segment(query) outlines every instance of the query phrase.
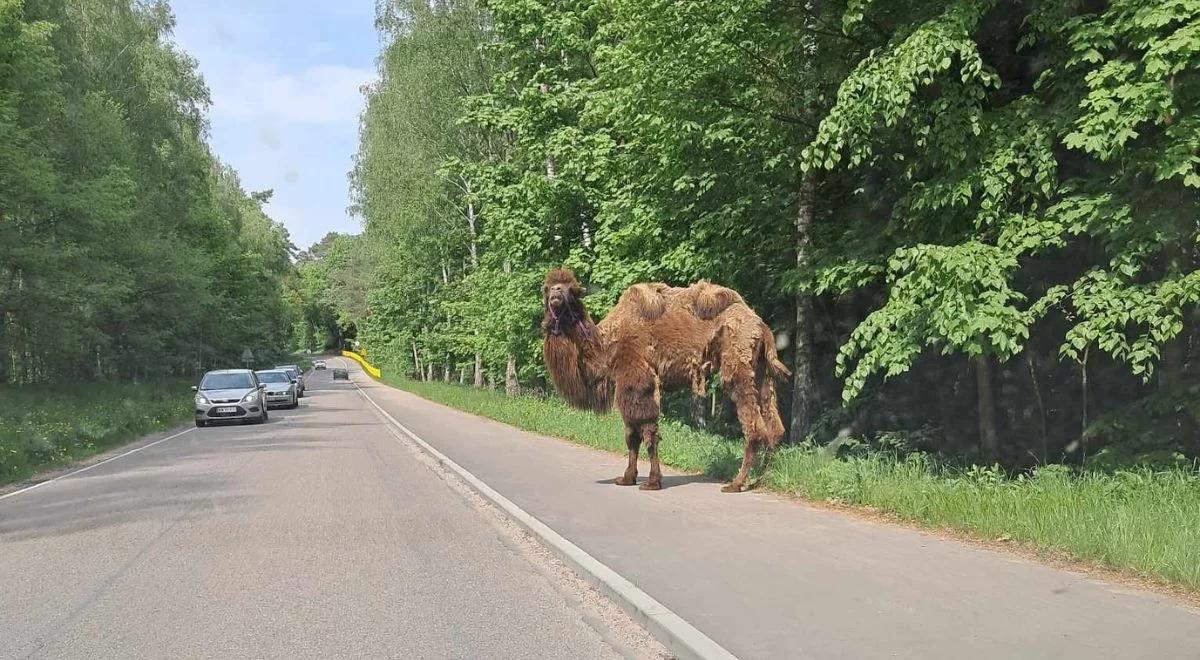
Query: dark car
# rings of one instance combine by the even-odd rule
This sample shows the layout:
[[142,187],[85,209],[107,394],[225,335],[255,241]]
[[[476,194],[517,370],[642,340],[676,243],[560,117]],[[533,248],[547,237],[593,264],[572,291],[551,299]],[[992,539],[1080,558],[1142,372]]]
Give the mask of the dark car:
[[344,380],[348,380],[348,373],[346,369],[342,368],[334,368],[332,371],[332,378],[335,380],[340,379]]

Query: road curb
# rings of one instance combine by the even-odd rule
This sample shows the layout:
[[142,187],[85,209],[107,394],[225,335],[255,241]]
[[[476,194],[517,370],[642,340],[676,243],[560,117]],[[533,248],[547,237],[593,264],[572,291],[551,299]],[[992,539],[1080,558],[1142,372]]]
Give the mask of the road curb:
[[375,402],[355,381],[355,388],[376,411],[424,452],[460,478],[473,490],[499,509],[512,520],[536,538],[556,556],[589,583],[617,604],[672,652],[673,656],[682,660],[733,660],[734,655],[629,581],[521,508],[415,434]]

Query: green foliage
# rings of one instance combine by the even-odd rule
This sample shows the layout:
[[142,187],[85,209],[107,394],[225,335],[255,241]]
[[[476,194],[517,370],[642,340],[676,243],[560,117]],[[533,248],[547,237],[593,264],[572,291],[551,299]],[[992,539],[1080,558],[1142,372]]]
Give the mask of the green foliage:
[[289,314],[282,297],[282,280],[291,269],[287,231],[264,215],[260,201],[242,190],[235,174],[216,160],[203,140],[208,94],[192,60],[170,43],[172,19],[165,3],[116,0],[3,0],[0,4],[0,383],[43,383],[67,378],[112,379],[138,375],[182,374],[213,365],[234,362],[245,347],[266,354],[286,346]]
[[175,425],[187,419],[192,412],[186,383],[181,380],[136,384],[115,384],[111,383],[48,387],[30,386],[22,387],[0,386],[0,484],[22,479],[40,468],[83,458],[126,440]]
[[[321,282],[304,300],[323,300],[327,328],[354,326],[362,343],[412,374],[499,380],[510,365],[525,386],[546,388],[537,348],[538,282],[547,267],[566,264],[586,281],[592,313],[601,317],[628,284],[651,279],[680,285],[703,277],[737,288],[778,333],[785,359],[798,355],[795,338],[810,338],[822,417],[877,431],[936,428],[944,450],[966,455],[994,430],[1005,463],[1081,459],[1080,431],[1106,413],[1198,380],[1196,248],[1200,235],[1197,21],[1200,4],[1191,0],[1100,3],[884,0],[807,3],[648,0],[498,0],[429,4],[395,0],[379,3],[384,49],[362,124],[354,190],[366,224],[358,252],[371,256],[352,279],[363,287],[343,296]],[[797,323],[797,302],[811,299],[813,312]],[[976,389],[975,368],[995,387]],[[822,441],[842,430],[820,425]]]

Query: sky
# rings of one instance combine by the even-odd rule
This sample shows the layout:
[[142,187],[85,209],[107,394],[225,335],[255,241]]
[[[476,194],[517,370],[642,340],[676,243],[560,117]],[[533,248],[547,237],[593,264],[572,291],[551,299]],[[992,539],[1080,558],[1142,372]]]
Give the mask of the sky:
[[357,146],[358,116],[364,101],[360,88],[375,78],[374,60],[379,43],[374,27],[374,0],[170,0],[176,18],[175,41],[196,60],[212,95],[210,141],[218,157],[238,171],[244,190],[274,189],[274,197],[266,209],[272,218],[285,224],[295,245],[305,249],[329,232],[358,233],[359,221],[348,213],[348,176]]

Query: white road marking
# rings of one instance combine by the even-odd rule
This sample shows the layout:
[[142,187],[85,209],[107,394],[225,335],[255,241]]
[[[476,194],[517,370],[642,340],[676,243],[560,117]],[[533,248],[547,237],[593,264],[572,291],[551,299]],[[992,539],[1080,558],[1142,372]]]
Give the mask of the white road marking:
[[42,482],[0,496],[0,500],[6,499],[79,474],[88,471],[105,464],[173,439],[195,430],[195,426],[180,432],[125,452],[96,463]]
[[506,514],[515,522],[537,538],[550,550],[602,593],[624,608],[629,615],[672,651],[677,658],[736,660],[734,655],[624,577],[573,543],[496,491],[470,472],[437,450],[397,420],[372,399],[353,378],[355,388],[378,412],[382,417],[443,466],[461,478],[470,487]]

